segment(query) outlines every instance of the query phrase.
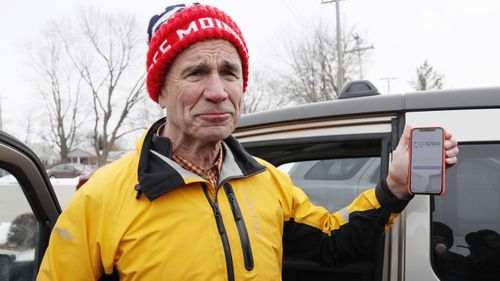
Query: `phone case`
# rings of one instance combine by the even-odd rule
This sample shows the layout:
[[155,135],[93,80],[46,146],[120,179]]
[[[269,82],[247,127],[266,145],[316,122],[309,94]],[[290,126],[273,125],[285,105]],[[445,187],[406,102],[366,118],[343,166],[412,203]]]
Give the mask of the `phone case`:
[[[446,188],[446,157],[445,153],[444,144],[446,133],[446,132],[443,127],[437,126],[430,126],[428,127],[416,127],[411,129],[410,136],[409,161],[408,168],[407,189],[409,194],[413,195],[418,194],[426,194],[443,196],[445,194]],[[440,193],[439,194],[435,193],[423,193],[425,192],[413,193],[411,190],[411,174],[412,156],[412,152],[413,142],[412,138],[414,129],[415,130],[422,129],[434,129],[432,128],[441,129],[443,133],[443,140],[442,138],[443,145],[442,154],[443,152],[442,159],[443,160],[442,167],[442,182],[441,184],[442,188]]]

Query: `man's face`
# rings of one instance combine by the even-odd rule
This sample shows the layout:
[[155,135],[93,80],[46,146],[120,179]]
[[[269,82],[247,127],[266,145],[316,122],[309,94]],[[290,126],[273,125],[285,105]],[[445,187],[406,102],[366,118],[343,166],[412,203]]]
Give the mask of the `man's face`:
[[176,141],[187,142],[216,142],[226,138],[232,133],[238,123],[241,112],[243,85],[241,60],[235,47],[229,42],[222,40],[210,40],[193,44],[181,52],[174,60],[166,76],[165,85],[162,89],[159,98],[159,104],[167,108],[167,135]]

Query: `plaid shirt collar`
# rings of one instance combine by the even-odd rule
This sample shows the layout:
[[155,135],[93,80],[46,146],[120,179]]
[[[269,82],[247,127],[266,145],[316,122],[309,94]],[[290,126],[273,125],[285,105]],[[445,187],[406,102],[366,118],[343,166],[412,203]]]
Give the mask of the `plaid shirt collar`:
[[209,181],[213,185],[211,186],[217,187],[223,162],[224,156],[223,146],[220,145],[219,151],[215,161],[211,168],[205,169],[184,158],[175,152],[172,153],[172,159],[185,169],[192,172]]
[[[183,168],[188,171],[192,172],[209,181],[213,185],[211,186],[217,187],[220,176],[221,171],[224,158],[224,149],[222,144],[220,144],[218,154],[214,163],[209,169],[205,169],[197,165],[185,158],[181,156],[174,151],[171,156],[172,160],[176,162]],[[163,130],[165,124],[160,126],[156,132],[156,133],[160,137]]]

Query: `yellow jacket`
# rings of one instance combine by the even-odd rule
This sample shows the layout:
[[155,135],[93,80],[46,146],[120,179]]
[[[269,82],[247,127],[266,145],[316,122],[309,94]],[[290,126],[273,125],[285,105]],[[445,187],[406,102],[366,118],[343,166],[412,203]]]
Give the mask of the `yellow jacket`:
[[359,253],[368,250],[394,217],[391,213],[401,211],[408,202],[395,199],[384,184],[360,194],[349,206],[331,215],[326,209],[312,205],[302,190],[294,186],[289,177],[265,161],[249,156],[232,136],[224,141],[225,155],[218,190],[202,178],[182,168],[170,159],[171,147],[168,139],[156,136],[154,132],[164,119],[155,124],[138,142],[137,151],[97,171],[85,185],[79,190],[57,221],[39,272],[38,280],[98,280],[102,274],[117,272],[121,280],[281,280],[282,254],[314,259],[324,263],[342,264],[354,260]]

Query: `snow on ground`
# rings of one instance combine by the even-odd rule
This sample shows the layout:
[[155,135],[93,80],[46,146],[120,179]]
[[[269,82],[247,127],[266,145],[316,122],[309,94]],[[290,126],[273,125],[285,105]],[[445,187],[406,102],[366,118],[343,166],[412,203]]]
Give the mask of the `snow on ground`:
[[76,186],[78,182],[79,178],[80,177],[77,177],[73,178],[51,178],[50,180],[52,184],[53,187],[60,185],[64,185],[66,186],[68,185],[77,187]]
[[0,222],[0,245],[3,244],[7,241],[7,237],[8,231],[10,227],[10,223],[6,222]]
[[0,178],[0,185],[13,184],[17,184],[17,181],[14,176],[10,175],[5,176],[1,177]]
[[[70,185],[76,186],[77,182],[78,184],[79,177],[74,177],[76,178],[52,178],[50,179],[52,186],[65,185],[65,186]],[[18,183],[14,176],[10,175],[0,177],[0,185],[9,184],[16,184]]]

